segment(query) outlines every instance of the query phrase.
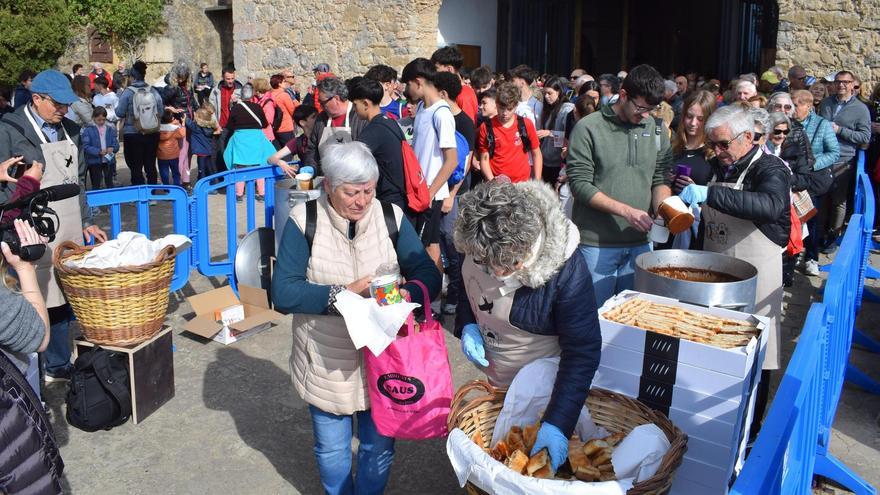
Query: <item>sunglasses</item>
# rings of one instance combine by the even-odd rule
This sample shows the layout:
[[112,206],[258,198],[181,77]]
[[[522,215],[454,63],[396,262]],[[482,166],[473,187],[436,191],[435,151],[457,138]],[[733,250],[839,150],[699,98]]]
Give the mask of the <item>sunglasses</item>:
[[744,131],[734,136],[731,140],[717,141],[707,140],[706,144],[709,148],[713,150],[717,148],[723,151],[728,150],[732,142],[737,140],[741,136],[746,132]]
[[756,143],[760,141],[760,140],[764,135],[764,133],[760,133],[756,132],[754,133],[753,142]]
[[785,135],[787,136],[790,132],[790,130],[788,129],[774,129],[773,132],[774,136]]

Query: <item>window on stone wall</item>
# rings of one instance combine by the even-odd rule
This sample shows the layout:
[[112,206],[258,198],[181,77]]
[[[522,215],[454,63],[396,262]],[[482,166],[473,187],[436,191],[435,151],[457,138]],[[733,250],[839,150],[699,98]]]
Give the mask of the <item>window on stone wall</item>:
[[112,47],[108,41],[103,38],[100,34],[93,30],[89,35],[89,62],[113,63],[113,52]]

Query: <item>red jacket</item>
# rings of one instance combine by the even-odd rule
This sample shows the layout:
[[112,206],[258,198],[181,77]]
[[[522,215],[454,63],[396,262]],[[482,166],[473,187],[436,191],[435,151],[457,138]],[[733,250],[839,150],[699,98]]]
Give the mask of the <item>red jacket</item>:
[[[102,74],[107,82],[108,84],[108,89],[113,89],[112,75],[105,70]],[[95,87],[95,80],[97,76],[94,70],[89,73],[88,77],[90,81],[90,89],[94,91]]]

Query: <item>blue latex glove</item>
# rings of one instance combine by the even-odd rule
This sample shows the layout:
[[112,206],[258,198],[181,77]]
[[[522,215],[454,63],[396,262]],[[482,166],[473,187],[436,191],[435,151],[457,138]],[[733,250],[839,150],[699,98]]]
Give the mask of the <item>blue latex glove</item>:
[[472,323],[464,326],[462,332],[461,340],[462,346],[462,350],[465,355],[471,362],[487,368],[489,364],[485,357],[485,351],[479,325]]
[[545,448],[548,450],[553,471],[555,473],[568,457],[568,453],[569,441],[561,431],[551,423],[543,422],[539,430],[530,457],[535,455],[541,450]]
[[708,187],[695,184],[689,184],[678,194],[682,201],[689,205],[699,204],[706,201],[708,194]]
[[315,170],[314,172],[314,168],[310,166],[304,166],[299,169],[299,173],[309,173],[313,175],[314,177]]

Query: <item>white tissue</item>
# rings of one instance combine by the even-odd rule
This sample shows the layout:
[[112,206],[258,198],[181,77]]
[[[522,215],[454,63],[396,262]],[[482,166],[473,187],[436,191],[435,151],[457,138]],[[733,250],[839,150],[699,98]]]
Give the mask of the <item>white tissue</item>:
[[381,306],[372,297],[365,298],[350,291],[346,290],[337,294],[335,306],[344,319],[351,339],[357,350],[366,347],[377,357],[396,339],[397,334],[411,312],[420,305],[416,303],[409,303],[405,302]]
[[152,241],[142,234],[134,232],[120,232],[116,239],[105,242],[92,249],[86,256],[79,260],[69,260],[64,264],[76,268],[113,268],[123,266],[138,266],[154,261],[160,251],[169,245],[174,245],[178,252],[182,251],[191,245],[191,241],[188,237],[177,234],[172,234],[156,240]]

